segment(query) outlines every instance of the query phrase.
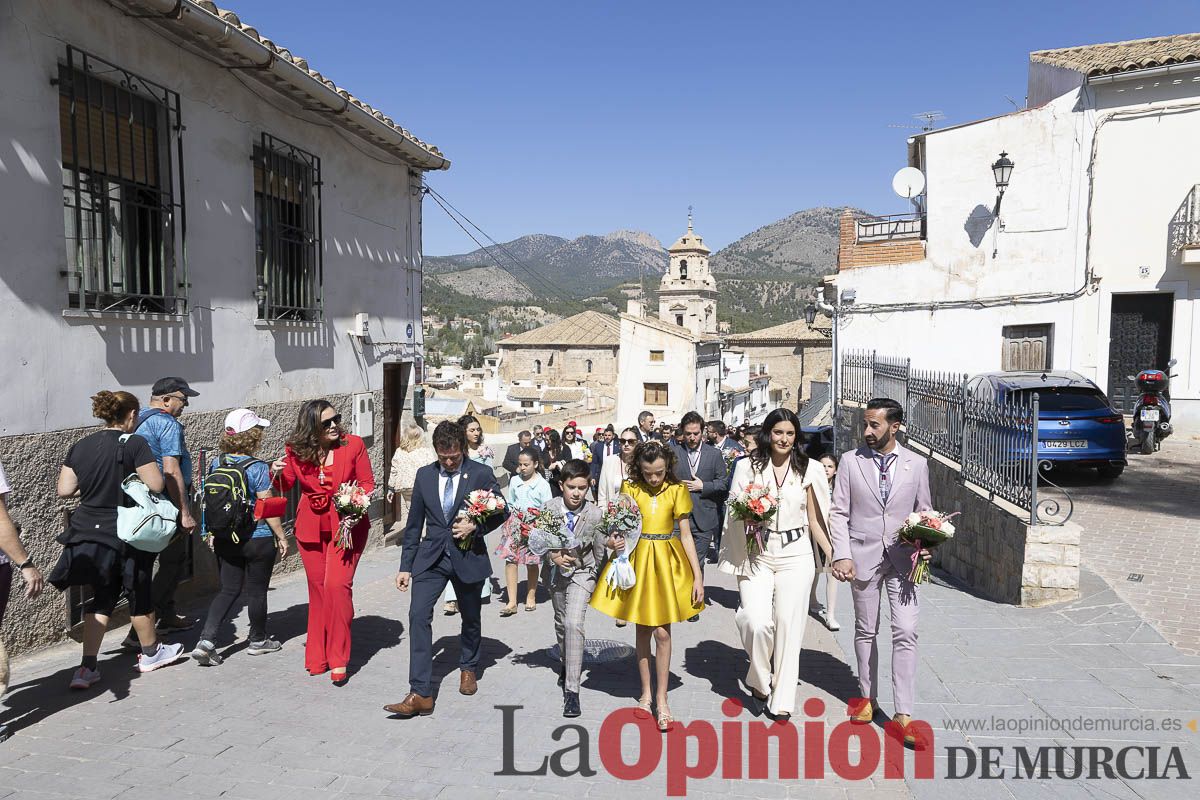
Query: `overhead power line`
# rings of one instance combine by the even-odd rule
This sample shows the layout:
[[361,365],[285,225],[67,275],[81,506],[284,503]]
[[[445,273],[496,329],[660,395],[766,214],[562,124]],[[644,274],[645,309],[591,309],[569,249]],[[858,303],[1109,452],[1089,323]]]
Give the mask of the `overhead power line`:
[[465,226],[470,225],[497,250],[507,256],[510,261],[530,278],[558,299],[573,307],[583,310],[587,308],[567,290],[521,260],[505,245],[497,241],[438,192],[426,184],[424,188],[437,205],[494,261],[496,266],[508,273],[516,280],[525,281],[514,270],[503,263],[493,253],[491,249]]

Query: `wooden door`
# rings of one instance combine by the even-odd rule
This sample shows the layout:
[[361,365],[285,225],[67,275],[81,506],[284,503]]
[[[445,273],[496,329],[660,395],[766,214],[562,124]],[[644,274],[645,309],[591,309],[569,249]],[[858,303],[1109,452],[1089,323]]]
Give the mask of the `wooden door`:
[[1053,325],[1049,324],[1009,326],[1003,327],[1003,348],[1001,369],[1005,371],[1044,371],[1052,368],[1051,348]]

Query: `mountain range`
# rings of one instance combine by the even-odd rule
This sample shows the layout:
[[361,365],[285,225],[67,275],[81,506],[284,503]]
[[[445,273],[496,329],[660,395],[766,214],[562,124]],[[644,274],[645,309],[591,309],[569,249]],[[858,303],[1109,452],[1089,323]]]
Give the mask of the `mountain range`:
[[[639,231],[622,230],[602,235],[587,235],[572,239],[545,234],[533,234],[463,254],[425,257],[426,274],[461,292],[490,299],[525,300],[532,296],[555,294],[555,288],[579,298],[604,291],[621,282],[646,279],[648,284],[656,283],[669,266],[665,247],[653,235]],[[811,282],[833,271],[836,259],[840,208],[820,207],[803,210],[758,229],[714,253],[709,262],[714,273],[744,278],[792,278]],[[499,289],[482,273],[466,271],[484,267],[499,267],[510,274],[508,289]]]

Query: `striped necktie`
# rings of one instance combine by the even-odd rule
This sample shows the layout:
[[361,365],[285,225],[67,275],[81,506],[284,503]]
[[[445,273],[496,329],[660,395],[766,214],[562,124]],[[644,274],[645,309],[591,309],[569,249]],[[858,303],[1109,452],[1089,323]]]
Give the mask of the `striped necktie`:
[[874,457],[879,468],[879,492],[882,501],[885,505],[889,497],[890,487],[890,480],[888,475],[888,471],[898,456],[894,453],[886,455],[876,454]]

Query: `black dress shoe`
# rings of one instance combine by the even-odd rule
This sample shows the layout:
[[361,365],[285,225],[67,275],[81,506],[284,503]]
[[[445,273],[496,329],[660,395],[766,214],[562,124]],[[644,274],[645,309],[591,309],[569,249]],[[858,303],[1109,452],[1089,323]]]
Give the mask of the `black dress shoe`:
[[581,712],[579,696],[578,692],[564,691],[564,698],[563,717],[572,718],[579,717]]

